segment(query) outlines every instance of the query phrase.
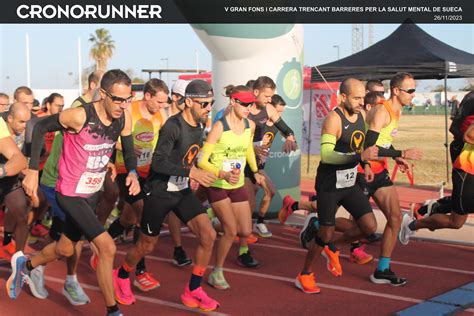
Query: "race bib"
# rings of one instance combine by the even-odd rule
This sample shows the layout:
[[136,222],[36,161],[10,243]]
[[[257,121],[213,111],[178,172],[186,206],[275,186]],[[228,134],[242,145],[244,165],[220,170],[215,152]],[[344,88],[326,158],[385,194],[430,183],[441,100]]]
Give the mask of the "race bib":
[[174,176],[170,176],[167,186],[167,191],[170,192],[177,192],[185,189],[189,187],[188,182],[189,184],[189,177]]
[[232,171],[233,169],[237,169],[237,165],[240,164],[240,168],[242,168],[243,164],[243,159],[224,159],[223,162],[223,171],[228,172]]
[[336,171],[336,187],[337,189],[344,188],[348,188],[354,186],[356,182],[357,170],[357,166],[354,167],[354,168],[339,170]]
[[103,184],[105,177],[107,171],[106,171],[99,173],[94,173],[85,171],[82,175],[80,179],[76,188],[76,193],[81,194],[92,194],[99,191],[101,188]]
[[142,150],[141,148],[141,153],[137,159],[137,165],[138,167],[150,165],[151,163],[153,152],[152,148],[143,148]]

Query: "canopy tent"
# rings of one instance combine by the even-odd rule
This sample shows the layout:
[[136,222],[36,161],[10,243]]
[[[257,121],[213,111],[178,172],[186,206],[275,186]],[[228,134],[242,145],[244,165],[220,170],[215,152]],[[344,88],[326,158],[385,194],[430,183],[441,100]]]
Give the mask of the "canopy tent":
[[445,135],[446,157],[446,179],[449,180],[448,130],[447,107],[447,78],[465,78],[474,77],[474,55],[448,45],[431,36],[408,19],[386,38],[378,42],[364,50],[340,60],[312,68],[311,82],[328,81],[341,81],[346,78],[353,77],[363,80],[376,79],[382,80],[389,79],[397,72],[409,72],[417,79],[444,79],[445,93]]

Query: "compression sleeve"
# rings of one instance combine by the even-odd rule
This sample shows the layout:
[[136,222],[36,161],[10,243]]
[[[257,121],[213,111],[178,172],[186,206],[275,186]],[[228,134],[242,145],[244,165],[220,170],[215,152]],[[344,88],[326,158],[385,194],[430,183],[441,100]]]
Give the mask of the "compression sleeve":
[[63,127],[59,121],[59,114],[51,115],[37,122],[34,127],[32,136],[31,145],[31,155],[30,159],[29,168],[33,170],[38,170],[41,153],[44,141],[44,135],[48,132],[60,131]]
[[136,172],[137,166],[137,158],[135,154],[134,149],[133,139],[132,135],[127,135],[129,136],[121,136],[122,151],[126,170],[129,172],[133,170]]
[[281,117],[274,123],[274,124],[277,129],[286,137],[288,137],[295,134],[294,133],[293,130],[285,123]]
[[352,163],[360,161],[360,155],[354,154],[346,154],[335,151],[336,140],[336,136],[329,134],[323,134],[321,138],[321,160],[323,163],[330,164],[339,165]]
[[199,153],[198,160],[198,164],[197,162],[198,167],[204,170],[208,171],[212,173],[216,176],[218,177],[219,175],[219,169],[209,162],[209,158],[216,144],[212,144],[205,142]]
[[366,134],[364,146],[364,148],[367,148],[376,144],[377,141],[380,133],[369,129]]
[[258,171],[258,170],[254,148],[252,144],[250,144],[247,150],[246,155],[246,159],[248,164],[250,168],[253,173],[257,173]]
[[403,153],[401,150],[396,150],[392,144],[389,148],[385,148],[378,146],[377,146],[379,149],[378,156],[381,157],[390,157],[395,158],[402,157]]

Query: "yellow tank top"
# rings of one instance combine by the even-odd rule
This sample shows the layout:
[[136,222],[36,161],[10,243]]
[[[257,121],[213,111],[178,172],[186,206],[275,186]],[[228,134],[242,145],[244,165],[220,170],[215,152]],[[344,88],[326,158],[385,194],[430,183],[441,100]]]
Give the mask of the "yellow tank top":
[[[137,171],[140,177],[147,177],[149,172],[153,153],[155,147],[158,139],[159,131],[162,125],[162,115],[158,112],[151,117],[151,119],[144,118],[140,109],[141,101],[135,101],[131,104],[132,128],[132,134],[135,151],[137,155]],[[125,166],[122,151],[117,151],[116,162],[115,162],[117,173],[127,173]]]
[[466,143],[463,148],[461,152],[461,153],[456,160],[453,165],[454,168],[461,169],[466,172],[472,175],[474,175],[474,145]]
[[239,135],[235,134],[230,128],[225,117],[224,117],[219,120],[222,122],[224,129],[222,134],[219,140],[216,144],[209,160],[215,167],[226,172],[230,171],[240,164],[240,177],[238,183],[234,185],[229,184],[225,179],[218,179],[210,186],[225,189],[234,189],[242,187],[244,184],[244,171],[246,163],[246,155],[248,147],[252,145],[252,138],[250,125],[247,119],[244,120],[245,124],[245,128],[243,133]]
[[[392,145],[393,137],[398,133],[399,114],[394,113],[391,107],[391,102],[387,100],[383,104],[385,108],[389,113],[390,117],[390,123],[385,127],[381,129],[376,145],[384,148],[388,148]],[[370,161],[372,169],[374,173],[378,173],[382,171],[387,168],[387,163],[385,158],[383,159],[374,161]]]

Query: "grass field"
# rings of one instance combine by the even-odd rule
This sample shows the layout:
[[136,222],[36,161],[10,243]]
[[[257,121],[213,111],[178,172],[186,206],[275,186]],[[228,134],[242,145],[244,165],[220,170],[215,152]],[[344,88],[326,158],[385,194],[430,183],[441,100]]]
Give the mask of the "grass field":
[[[422,150],[424,155],[421,161],[415,162],[414,173],[415,185],[432,186],[438,187],[442,181],[446,181],[446,173],[445,132],[444,116],[440,115],[402,115],[399,127],[398,134],[394,140],[394,147],[398,149],[404,149],[416,147]],[[302,154],[301,173],[302,178],[309,178],[314,179],[320,159],[319,155],[311,155],[309,161],[309,172],[307,172],[308,161],[307,154]],[[399,184],[408,184],[409,182],[406,175],[398,173],[396,177],[395,182]],[[453,186],[449,180],[445,188],[450,188]],[[451,178],[451,162],[449,159],[449,175]],[[389,162],[391,171],[394,165],[391,159]],[[448,144],[453,139],[450,133]],[[451,122],[448,118],[448,127]]]

